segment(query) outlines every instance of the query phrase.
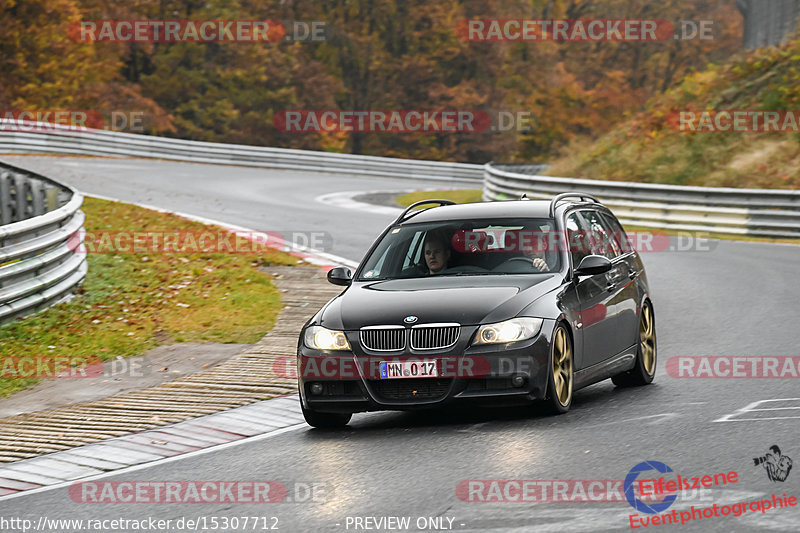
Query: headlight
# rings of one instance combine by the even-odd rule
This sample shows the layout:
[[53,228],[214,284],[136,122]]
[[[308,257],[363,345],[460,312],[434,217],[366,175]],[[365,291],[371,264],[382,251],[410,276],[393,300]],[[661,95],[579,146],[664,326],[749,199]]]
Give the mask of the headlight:
[[344,333],[340,331],[335,331],[319,326],[311,326],[305,330],[304,339],[305,346],[309,348],[321,350],[351,350],[350,345]]
[[515,318],[503,322],[480,326],[473,344],[490,344],[514,342],[529,339],[538,334],[542,326],[543,320],[539,318]]

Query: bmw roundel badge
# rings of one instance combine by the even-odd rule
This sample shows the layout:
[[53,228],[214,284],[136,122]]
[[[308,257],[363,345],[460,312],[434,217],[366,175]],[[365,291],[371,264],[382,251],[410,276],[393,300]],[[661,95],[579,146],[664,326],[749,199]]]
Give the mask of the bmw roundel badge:
[[411,315],[404,318],[404,322],[408,324],[412,324],[416,322],[418,319],[418,317],[416,316]]

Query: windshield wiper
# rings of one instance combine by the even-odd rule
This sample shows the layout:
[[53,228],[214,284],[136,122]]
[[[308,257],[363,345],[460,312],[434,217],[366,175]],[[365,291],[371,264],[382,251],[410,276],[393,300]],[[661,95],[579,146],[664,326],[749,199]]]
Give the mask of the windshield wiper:
[[449,273],[439,274],[442,276],[476,276],[483,275],[492,274],[492,272],[452,272],[454,273]]

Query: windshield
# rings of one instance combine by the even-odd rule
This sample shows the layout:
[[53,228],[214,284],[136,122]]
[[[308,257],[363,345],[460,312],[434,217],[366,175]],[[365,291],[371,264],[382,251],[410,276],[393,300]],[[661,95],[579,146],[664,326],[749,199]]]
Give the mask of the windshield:
[[560,257],[553,247],[548,248],[549,237],[555,233],[554,221],[550,219],[487,219],[438,222],[422,224],[406,224],[391,228],[364,262],[356,279],[362,281],[385,279],[424,277],[439,275],[535,274],[558,271],[560,267]]

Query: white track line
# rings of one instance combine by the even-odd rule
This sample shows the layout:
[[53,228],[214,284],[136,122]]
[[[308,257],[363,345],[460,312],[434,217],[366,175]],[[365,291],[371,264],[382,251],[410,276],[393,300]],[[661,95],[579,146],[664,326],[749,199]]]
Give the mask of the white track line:
[[304,422],[262,434],[233,441],[186,453],[132,466],[95,475],[19,492],[0,497],[0,502],[12,499],[68,487],[77,482],[89,481],[146,469],[180,460],[194,457],[240,445],[255,442],[300,429],[310,427]]
[[329,193],[316,197],[314,201],[328,205],[338,207],[345,209],[352,209],[379,214],[390,215],[396,217],[404,210],[400,207],[393,207],[368,203],[355,200],[353,197],[370,194],[395,194],[400,195],[413,192],[426,191],[456,190],[457,189],[437,188],[420,188],[397,190],[348,191]]
[[356,196],[373,193],[388,193],[395,192],[398,194],[403,194],[409,192],[413,192],[413,190],[407,190],[403,191],[350,191],[330,193],[319,196],[314,199],[317,202],[336,207],[347,209],[351,209],[378,214],[396,216],[402,213],[402,209],[393,207],[373,204],[357,201],[353,199]]

